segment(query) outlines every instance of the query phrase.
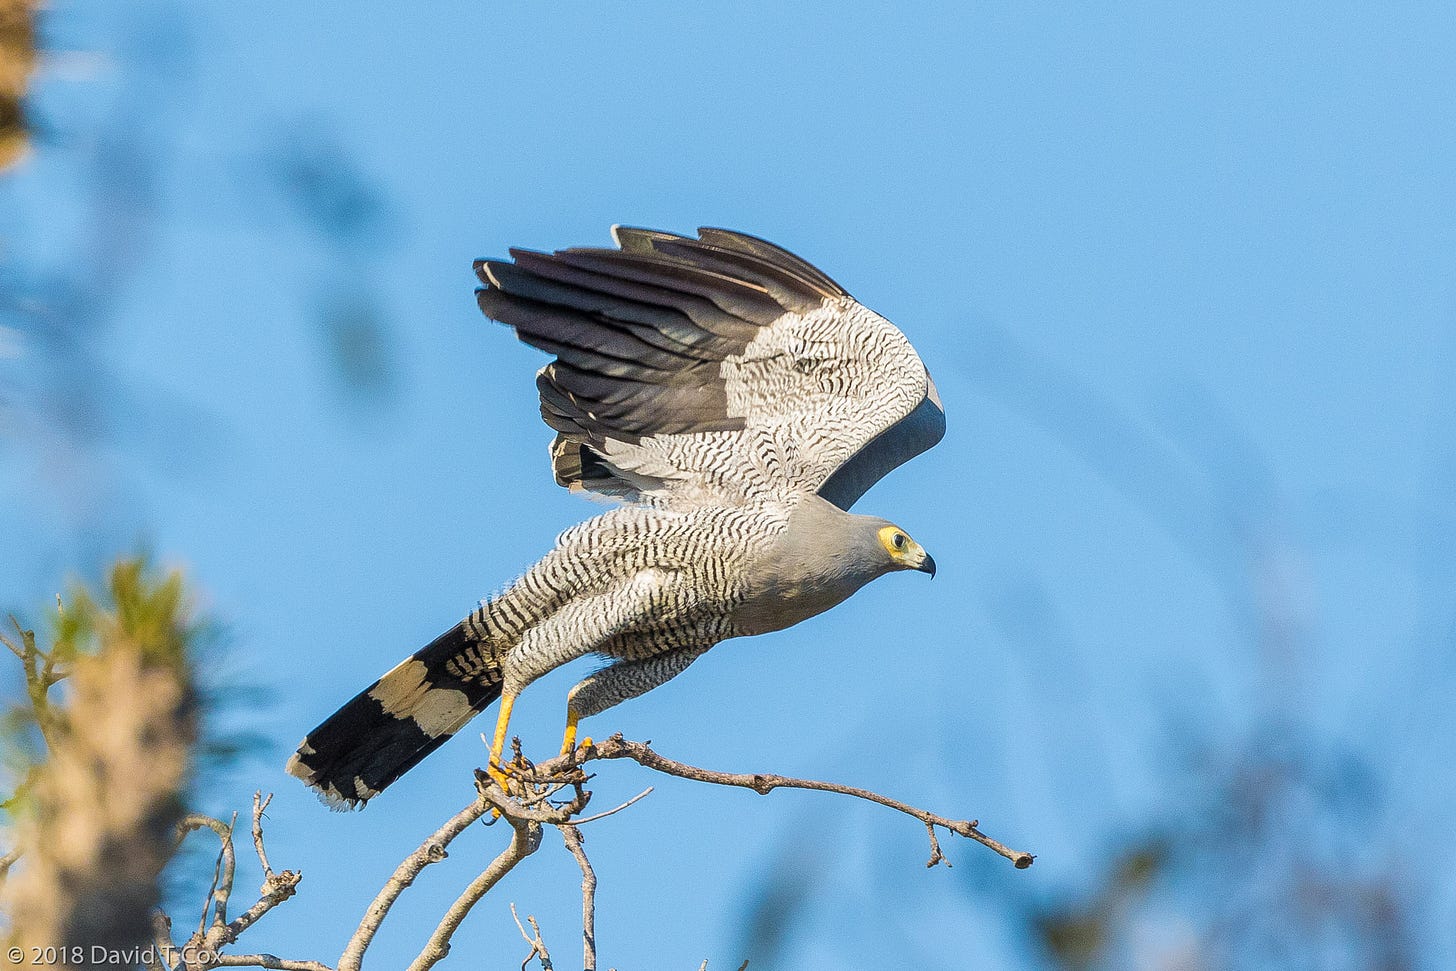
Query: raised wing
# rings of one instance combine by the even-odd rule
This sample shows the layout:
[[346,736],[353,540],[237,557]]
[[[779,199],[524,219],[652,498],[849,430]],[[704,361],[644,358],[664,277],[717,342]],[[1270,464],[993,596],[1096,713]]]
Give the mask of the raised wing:
[[805,261],[761,239],[720,229],[700,229],[698,239],[618,226],[613,232],[619,249],[574,248],[549,254],[512,249],[512,261],[477,261],[479,305],[487,316],[512,326],[522,340],[557,357],[537,374],[543,418],[558,434],[551,450],[554,476],[565,487],[656,505],[686,505],[815,491],[846,510],[884,474],[938,442],[944,431],[944,412],[929,374],[903,334]]

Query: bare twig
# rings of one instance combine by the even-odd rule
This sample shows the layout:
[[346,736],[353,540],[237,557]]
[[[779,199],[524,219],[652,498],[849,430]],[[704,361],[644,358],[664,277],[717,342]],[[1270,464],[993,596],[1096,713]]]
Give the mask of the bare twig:
[[207,900],[204,904],[195,938],[200,943],[207,930],[207,918],[210,907],[214,917],[214,925],[224,925],[226,921],[226,908],[233,884],[235,872],[235,853],[232,838],[233,827],[215,818],[197,813],[192,813],[184,817],[178,824],[178,837],[179,841],[189,832],[203,828],[211,829],[220,839],[220,850]]
[[232,942],[266,913],[295,894],[297,885],[303,879],[300,871],[285,870],[266,874],[259,899],[246,911],[223,928],[215,928],[208,938],[209,943],[219,947]]
[[[142,955],[147,971],[169,971],[169,965],[165,962],[165,956],[169,955],[171,946],[170,935],[163,941],[157,941],[158,946],[144,949]],[[155,930],[155,914],[153,925]]]
[[587,817],[571,821],[573,826],[579,826],[608,817],[629,807],[651,793],[654,787],[649,787],[637,795],[609,810]]
[[513,902],[509,907],[514,920],[522,936],[532,948],[521,964],[521,971],[525,971],[533,958],[539,958],[542,971],[553,971],[553,966],[547,949],[541,935],[539,926],[534,916],[528,915],[528,919],[534,936],[528,935],[518,916]]
[[0,883],[4,880],[12,866],[17,862],[22,852],[18,846],[10,850],[0,857]]
[[[13,653],[23,662],[27,661],[27,653],[18,647],[4,634],[0,634],[0,642]],[[27,631],[13,614],[8,614],[9,621],[25,642],[27,633],[31,633],[31,638],[34,634]]]
[[273,875],[273,871],[268,860],[264,846],[262,827],[261,822],[265,811],[273,798],[272,792],[263,798],[260,790],[254,792],[253,801],[252,836],[256,852],[263,870],[265,880]]
[[510,845],[497,856],[487,868],[472,881],[445,913],[425,946],[409,967],[408,971],[427,971],[447,955],[450,948],[450,938],[472,908],[508,872],[539,847],[542,832],[540,823],[533,820],[512,816],[513,807],[508,799],[497,799],[495,788],[483,788],[482,795],[501,809],[503,817],[511,824],[513,835]]
[[[544,762],[535,767],[535,776],[541,778],[598,759],[629,759],[649,769],[682,778],[718,785],[747,788],[764,795],[779,787],[836,793],[872,802],[900,812],[924,823],[932,834],[937,826],[957,835],[980,843],[1012,862],[1019,870],[1029,867],[1035,858],[1032,854],[1012,849],[981,832],[976,820],[953,820],[865,789],[822,781],[801,779],[766,773],[729,773],[699,768],[661,756],[645,744],[627,740],[618,734],[587,748]],[[936,847],[932,846],[931,863],[944,862],[943,855],[936,859]]]
[[223,955],[220,949],[232,943],[267,912],[294,895],[303,874],[292,870],[273,871],[267,860],[261,822],[262,814],[272,797],[257,792],[254,796],[252,833],[254,845],[264,870],[264,877],[258,900],[231,922],[226,922],[226,908],[234,886],[235,870],[234,825],[226,825],[214,818],[200,814],[189,814],[178,825],[179,838],[194,829],[211,828],[219,837],[222,847],[209,894],[213,915],[213,922],[208,926],[206,905],[198,931],[179,949],[172,943],[170,918],[158,910],[153,919],[154,938],[165,963],[170,966],[180,954],[182,960],[178,967],[187,971],[225,966],[251,966],[299,969],[303,971],[333,970],[318,962],[284,960],[271,955]]
[[446,847],[470,826],[491,810],[492,804],[480,794],[475,800],[456,814],[422,843],[420,847],[402,862],[372,902],[348,943],[338,962],[338,971],[358,971],[365,951],[369,946],[392,905],[426,866],[444,860],[447,856]]
[[575,858],[582,873],[582,923],[584,958],[584,971],[596,971],[597,956],[594,923],[594,901],[597,883],[594,871],[585,852],[581,835],[576,824],[558,825],[565,845]]
[[176,947],[171,936],[171,922],[170,917],[160,910],[155,910],[152,915],[153,938],[158,953],[163,964],[167,967],[171,967],[175,957]]

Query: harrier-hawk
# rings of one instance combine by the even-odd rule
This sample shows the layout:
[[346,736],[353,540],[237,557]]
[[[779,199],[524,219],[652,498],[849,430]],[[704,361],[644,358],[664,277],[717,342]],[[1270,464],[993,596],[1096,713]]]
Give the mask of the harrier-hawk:
[[721,640],[786,628],[839,604],[881,574],[902,570],[935,571],[934,560],[904,530],[885,520],[847,511],[885,473],[935,444],[945,432],[943,408],[927,370],[905,336],[804,260],[762,239],[722,229],[700,229],[697,239],[620,226],[613,231],[617,249],[575,248],[548,253],[512,249],[511,260],[480,260],[478,302],[486,315],[513,327],[520,339],[555,356],[536,376],[544,421],[557,433],[549,453],[557,483],[624,503],[563,533],[552,550],[510,587],[379,679],[307,736],[287,767],[336,806],[354,806],[374,797],[493,702],[501,702],[487,771],[504,782],[501,757],[513,700],[532,680],[576,658],[595,653],[610,662],[569,691],[562,753],[575,746],[577,721],[662,685]]

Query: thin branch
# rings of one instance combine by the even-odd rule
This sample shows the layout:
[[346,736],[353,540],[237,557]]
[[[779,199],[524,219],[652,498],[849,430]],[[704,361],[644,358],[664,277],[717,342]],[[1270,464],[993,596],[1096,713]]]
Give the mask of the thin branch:
[[262,827],[261,822],[265,811],[273,798],[273,794],[263,797],[260,790],[254,792],[253,801],[252,836],[256,852],[263,870],[265,880],[273,875],[273,871],[268,860],[264,846]]
[[[0,634],[0,642],[19,658],[23,662],[27,660],[27,654],[19,648],[4,634]],[[27,631],[13,614],[7,615],[12,625],[21,636],[23,641],[26,639]]]
[[492,804],[479,794],[472,803],[460,811],[424,841],[418,849],[403,861],[369,906],[363,918],[348,942],[338,962],[338,971],[359,971],[365,950],[369,947],[383,920],[396,900],[426,866],[443,860],[447,857],[446,846],[470,826],[491,810]]
[[[163,963],[163,955],[168,954],[169,950],[159,947],[143,949],[142,957],[147,971],[169,971],[169,966]],[[165,943],[170,947],[170,939]]]
[[[596,971],[597,960],[594,921],[594,901],[597,883],[594,871],[585,852],[581,835],[576,824],[558,825],[566,847],[575,858],[582,873],[582,923],[584,958],[584,971]],[[618,808],[625,808],[630,802]]]
[[226,925],[226,907],[232,889],[235,873],[235,854],[232,837],[233,826],[212,817],[193,812],[184,817],[178,824],[178,838],[179,842],[189,832],[203,828],[211,829],[218,837],[221,845],[207,901],[204,905],[195,938],[200,942],[207,930],[207,917],[210,904],[214,918],[214,926]]
[[177,949],[171,935],[172,926],[170,917],[164,912],[159,909],[152,912],[152,920],[153,937],[156,950],[164,966],[171,968]]
[[218,835],[222,845],[209,894],[213,919],[210,927],[206,922],[209,907],[205,904],[199,929],[182,948],[177,948],[171,939],[171,919],[159,910],[153,916],[154,940],[165,964],[170,966],[181,955],[180,971],[228,966],[242,966],[333,971],[319,962],[284,960],[271,955],[223,955],[220,950],[231,943],[269,911],[294,895],[303,874],[292,870],[273,871],[267,860],[261,822],[263,811],[272,799],[257,792],[254,796],[252,831],[254,846],[264,870],[264,877],[258,900],[230,923],[226,921],[226,908],[234,887],[235,855],[233,837],[236,815],[231,826],[204,814],[189,814],[178,825],[179,840],[192,830],[208,828]]
[[652,792],[655,787],[649,787],[640,793],[621,804],[611,809],[595,815],[572,821],[571,825],[578,826],[608,817],[629,807]]
[[17,846],[0,856],[0,882],[3,882],[9,871],[19,859],[21,855],[21,849]]
[[[542,971],[553,971],[553,966],[547,949],[541,935],[539,926],[534,916],[528,915],[528,920],[532,928],[533,936],[528,935],[518,916],[513,902],[510,906],[512,916],[522,936],[532,948],[521,964],[521,971],[525,971],[533,958],[539,958]],[[589,967],[586,971],[593,971]]]
[[[460,895],[443,916],[424,948],[409,966],[408,971],[426,971],[448,955],[452,935],[476,903],[525,857],[535,852],[539,846],[542,832],[540,823],[526,819],[512,818],[508,811],[513,807],[498,804],[513,830],[512,842],[492,862]],[[482,792],[488,801],[494,796],[493,790],[487,789]]]
[[[766,773],[729,773],[703,769],[663,757],[644,744],[627,740],[617,734],[586,749],[555,758],[534,767],[538,778],[598,759],[629,759],[649,769],[682,778],[718,785],[747,788],[764,795],[777,788],[791,788],[842,794],[881,805],[917,819],[931,828],[938,826],[952,833],[978,842],[1009,860],[1019,869],[1029,867],[1035,858],[1032,854],[1012,849],[981,832],[978,821],[949,819],[866,789],[822,781],[801,779]],[[941,862],[936,860],[933,847],[932,862]]]
[[269,911],[294,895],[298,884],[302,878],[302,872],[285,870],[278,872],[268,872],[261,887],[259,899],[246,911],[224,927],[215,927],[213,932],[208,935],[208,942],[218,947],[234,942],[239,936]]

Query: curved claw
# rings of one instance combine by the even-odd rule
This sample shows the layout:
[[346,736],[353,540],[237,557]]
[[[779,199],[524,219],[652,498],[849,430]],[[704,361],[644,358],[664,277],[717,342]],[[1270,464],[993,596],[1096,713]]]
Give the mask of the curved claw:
[[509,793],[509,784],[514,775],[509,765],[501,765],[492,760],[486,767],[486,774],[505,792]]

